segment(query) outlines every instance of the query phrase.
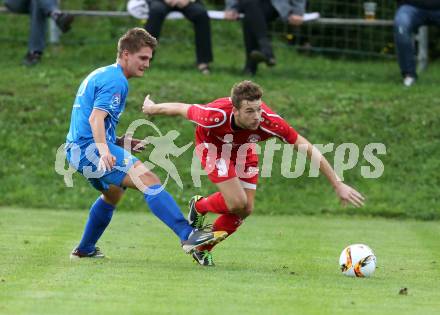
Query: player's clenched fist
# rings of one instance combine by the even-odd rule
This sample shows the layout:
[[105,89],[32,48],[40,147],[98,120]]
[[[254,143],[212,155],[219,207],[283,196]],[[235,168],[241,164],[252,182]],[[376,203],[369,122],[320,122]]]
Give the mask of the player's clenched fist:
[[151,101],[148,94],[144,100],[144,101],[143,105],[142,110],[144,114],[149,115],[153,114],[153,108],[155,104],[152,100]]

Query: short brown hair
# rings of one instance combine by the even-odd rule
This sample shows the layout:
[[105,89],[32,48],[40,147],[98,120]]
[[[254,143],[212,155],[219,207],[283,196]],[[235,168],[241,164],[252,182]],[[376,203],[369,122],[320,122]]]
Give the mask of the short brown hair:
[[141,28],[132,28],[125,33],[118,41],[118,57],[122,57],[121,56],[124,50],[126,50],[131,53],[135,53],[139,51],[142,47],[149,47],[154,50],[157,45],[157,41],[155,37],[154,37],[145,30]]
[[232,103],[235,108],[239,109],[243,100],[252,101],[261,99],[263,92],[262,88],[257,84],[248,80],[247,80],[234,84],[231,90],[231,97]]

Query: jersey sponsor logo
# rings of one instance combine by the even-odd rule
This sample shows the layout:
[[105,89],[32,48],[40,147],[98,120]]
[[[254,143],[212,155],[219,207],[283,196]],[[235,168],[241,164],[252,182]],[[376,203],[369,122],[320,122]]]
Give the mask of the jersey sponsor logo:
[[260,135],[256,134],[251,134],[248,138],[248,142],[251,143],[255,143],[260,141],[261,139]]
[[252,177],[258,174],[259,172],[259,168],[257,167],[248,167],[247,171],[246,172],[249,177]]
[[120,105],[121,101],[121,95],[120,93],[117,93],[113,94],[113,95],[111,99],[111,105],[110,105],[112,109],[115,109]]

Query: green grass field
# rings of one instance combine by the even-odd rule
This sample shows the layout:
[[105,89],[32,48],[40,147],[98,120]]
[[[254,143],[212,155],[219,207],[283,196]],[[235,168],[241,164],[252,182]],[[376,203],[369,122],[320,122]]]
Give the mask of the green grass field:
[[[67,257],[80,238],[89,207],[98,194],[78,175],[73,176],[74,188],[67,188],[54,168],[56,150],[64,143],[75,93],[83,78],[94,69],[114,62],[117,38],[129,28],[142,25],[135,19],[77,18],[72,31],[62,37],[61,44],[47,47],[42,64],[27,69],[20,64],[26,50],[29,17],[3,14],[0,18],[0,47],[2,51],[0,89],[0,314],[222,314],[389,314],[394,315],[439,314],[440,216],[440,128],[440,62],[431,62],[414,87],[406,90],[401,84],[396,60],[386,59],[363,60],[300,54],[278,34],[274,38],[278,65],[272,69],[262,66],[254,80],[265,89],[264,100],[313,143],[356,143],[362,149],[368,143],[379,142],[385,144],[388,154],[380,156],[386,170],[378,180],[361,177],[361,167],[369,164],[362,157],[354,168],[344,173],[346,181],[367,196],[363,209],[341,208],[324,177],[289,179],[280,176],[281,154],[275,154],[275,164],[271,178],[260,178],[254,215],[249,217],[238,233],[219,246],[215,252],[216,268],[201,268],[184,255],[175,236],[147,211],[142,198],[133,191],[127,192],[99,246],[111,259],[71,263]],[[194,68],[193,29],[184,21],[167,21],[151,68],[144,77],[130,82],[131,89],[118,131],[122,133],[132,121],[144,117],[139,110],[146,93],[155,101],[181,101],[191,103],[205,103],[228,94],[233,83],[249,78],[239,74],[244,61],[240,24],[212,21],[215,60],[210,77],[203,77]],[[342,276],[337,265],[341,250],[350,243],[366,243],[374,249],[378,259],[378,269],[372,279],[355,279]],[[190,174],[191,154],[190,150],[178,158],[172,158],[183,180],[183,190],[172,182],[166,187],[181,206],[191,195],[213,193],[213,186],[203,177],[202,187],[194,187]],[[176,128],[181,134],[175,144],[182,146],[193,140],[193,124],[171,118],[155,117],[151,120],[165,133]],[[124,9],[125,0],[105,1],[63,1],[64,8]],[[136,136],[143,138],[152,132],[142,129]],[[150,156],[148,150],[137,156],[144,161]],[[409,288],[407,296],[398,294],[403,287]],[[161,179],[165,178],[165,171],[155,168]],[[334,153],[325,155],[333,165]]]
[[[265,88],[264,100],[313,143],[356,143],[362,151],[366,144],[376,142],[386,144],[387,154],[380,157],[386,167],[383,176],[377,179],[365,179],[360,174],[361,167],[369,165],[362,157],[354,168],[344,173],[347,182],[361,191],[369,199],[363,211],[355,211],[350,208],[343,212],[390,217],[407,217],[427,220],[440,219],[438,186],[440,182],[439,168],[440,110],[440,64],[432,61],[414,88],[404,89],[399,80],[399,71],[395,60],[372,60],[358,61],[306,56],[296,53],[295,47],[286,44],[277,37],[274,42],[279,64],[273,70],[263,66],[254,80]],[[36,208],[88,208],[96,194],[80,176],[74,176],[74,189],[66,188],[61,176],[54,171],[55,151],[65,142],[74,95],[81,81],[92,69],[114,62],[117,38],[130,27],[139,25],[138,21],[128,19],[78,18],[71,32],[62,37],[62,45],[49,47],[41,64],[31,69],[19,65],[26,49],[27,16],[1,15],[0,21],[5,27],[0,29],[0,43],[4,56],[0,62],[2,73],[0,77],[0,160],[9,162],[0,164],[0,177],[9,179],[0,185],[0,206],[14,205]],[[212,22],[215,60],[211,77],[204,78],[195,69],[191,26],[183,21],[168,22],[164,24],[163,37],[151,67],[142,79],[133,79],[125,113],[122,117],[118,132],[122,133],[134,119],[144,118],[139,109],[146,94],[150,94],[154,101],[176,101],[204,103],[228,94],[233,83],[245,79],[240,73],[243,62],[242,34],[238,23]],[[279,167],[274,167],[272,178],[262,178],[256,205],[257,211],[278,214],[307,214],[338,213],[342,211],[325,179],[303,176],[297,179],[286,179],[280,175]],[[172,158],[185,184],[183,191],[171,183],[168,188],[182,205],[191,195],[212,193],[212,188],[205,179],[201,188],[193,187],[190,175],[191,149],[179,158]],[[174,128],[181,133],[175,144],[182,146],[193,140],[193,124],[168,117],[155,117],[151,120],[165,133]],[[142,200],[129,194],[120,206],[125,210],[143,209]],[[152,133],[147,128],[136,134],[140,139]],[[147,152],[137,156],[142,160],[149,160]],[[333,153],[327,153],[328,160],[333,164]],[[164,179],[165,173],[156,168],[160,177]],[[286,187],[290,187],[292,194],[285,194]],[[282,153],[277,153],[274,158],[279,161]]]
[[[440,250],[438,240],[440,226],[438,222],[397,221],[376,218],[288,216],[251,216],[236,234],[218,246],[215,252],[216,268],[204,268],[196,265],[181,251],[176,237],[152,215],[143,213],[117,212],[109,228],[99,243],[110,259],[70,262],[68,256],[80,236],[87,213],[83,211],[37,210],[14,208],[1,208],[0,235],[2,257],[0,261],[0,314],[211,314],[400,314],[438,314],[440,307],[438,293],[440,289],[439,278]],[[366,243],[374,249],[378,260],[378,266],[374,277],[366,279],[344,277],[338,270],[339,253],[346,245],[357,242]],[[408,295],[399,295],[399,289],[408,287]]]

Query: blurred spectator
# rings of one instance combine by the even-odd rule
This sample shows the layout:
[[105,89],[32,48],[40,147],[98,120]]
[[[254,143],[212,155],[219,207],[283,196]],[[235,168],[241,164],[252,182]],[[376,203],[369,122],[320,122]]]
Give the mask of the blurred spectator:
[[225,19],[234,20],[239,19],[239,12],[244,14],[242,22],[246,55],[246,63],[244,69],[244,74],[255,75],[257,71],[258,64],[264,62],[269,66],[274,66],[276,62],[272,47],[271,40],[269,36],[269,23],[279,17],[285,22],[296,26],[302,24],[306,0],[226,0],[226,4]]
[[148,0],[149,8],[149,17],[145,26],[145,29],[152,35],[158,39],[159,37],[163,22],[167,15],[172,11],[179,11],[188,19],[193,23],[195,34],[196,60],[198,70],[203,74],[210,74],[209,63],[213,61],[213,57],[211,40],[210,19],[206,9],[200,0]]
[[440,26],[440,0],[402,0],[398,1],[399,5],[394,18],[394,26],[395,42],[399,64],[403,80],[403,84],[408,87],[414,84],[417,77],[416,70],[415,50],[414,46],[413,35],[421,25],[435,24]]
[[30,32],[28,44],[28,51],[23,60],[23,64],[27,66],[31,66],[40,62],[46,43],[45,39],[47,26],[47,19],[48,17],[52,18],[63,33],[69,31],[74,18],[72,15],[64,13],[60,11],[56,0],[5,0],[4,3],[6,7],[12,12],[17,13],[25,13],[30,15]]

